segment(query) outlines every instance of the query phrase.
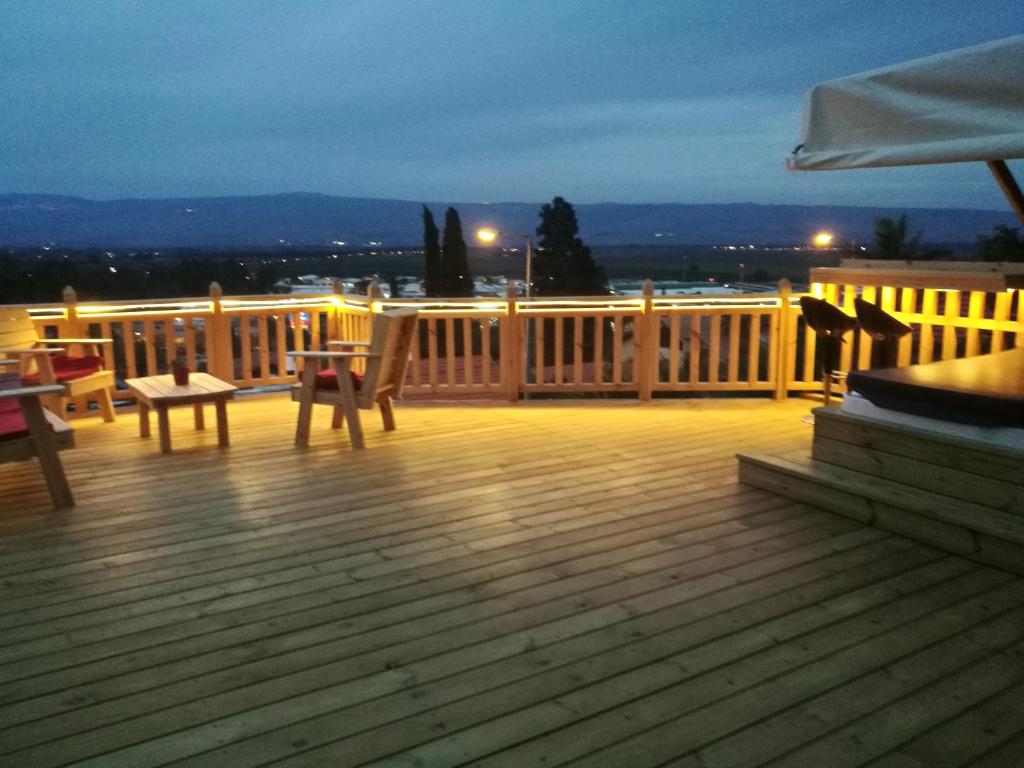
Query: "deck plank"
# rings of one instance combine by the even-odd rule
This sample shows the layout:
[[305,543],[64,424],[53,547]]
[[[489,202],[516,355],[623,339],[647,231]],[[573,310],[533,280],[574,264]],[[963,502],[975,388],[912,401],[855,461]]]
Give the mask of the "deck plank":
[[176,452],[162,456],[155,440],[138,438],[134,419],[75,421],[79,448],[62,456],[80,506],[54,514],[38,470],[30,463],[0,466],[0,764],[33,766],[414,765],[646,765],[863,764],[915,764],[944,753],[942,723],[958,723],[957,753],[983,761],[1020,752],[1016,723],[984,724],[1021,699],[1024,580],[847,519],[737,484],[736,450],[790,453],[810,448],[806,401],[736,400],[440,405],[417,403],[398,408],[398,431],[385,434],[367,415],[367,451],[352,452],[344,432],[329,429],[329,411],[316,412],[309,449],[293,447],[294,405],[283,395],[241,397],[229,405],[233,446],[219,451],[215,433],[193,431],[189,409],[170,412]]

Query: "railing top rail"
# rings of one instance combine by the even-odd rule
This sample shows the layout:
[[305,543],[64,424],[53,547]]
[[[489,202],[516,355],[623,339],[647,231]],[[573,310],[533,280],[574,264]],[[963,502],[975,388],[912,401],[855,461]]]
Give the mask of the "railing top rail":
[[811,283],[821,283],[878,286],[924,289],[981,291],[1003,291],[1012,286],[1013,279],[1007,276],[1013,273],[970,270],[878,269],[831,267],[817,267],[810,270]]
[[840,260],[839,268],[846,269],[874,270],[878,271],[909,270],[932,272],[954,271],[969,272],[987,272],[1007,274],[1024,274],[1024,263],[1016,262],[956,261],[892,260],[846,258]]

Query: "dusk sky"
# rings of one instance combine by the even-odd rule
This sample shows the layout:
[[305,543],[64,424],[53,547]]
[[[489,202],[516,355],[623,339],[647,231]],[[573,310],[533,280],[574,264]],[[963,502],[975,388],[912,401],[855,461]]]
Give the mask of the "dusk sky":
[[302,191],[434,201],[541,201],[559,194],[575,202],[735,202],[1008,208],[983,164],[796,174],[786,171],[784,157],[798,143],[805,93],[816,82],[1012,35],[1024,31],[1024,4],[1017,0],[528,0],[261,2],[178,0],[171,2],[0,1],[0,192],[45,192],[97,198],[227,195]]

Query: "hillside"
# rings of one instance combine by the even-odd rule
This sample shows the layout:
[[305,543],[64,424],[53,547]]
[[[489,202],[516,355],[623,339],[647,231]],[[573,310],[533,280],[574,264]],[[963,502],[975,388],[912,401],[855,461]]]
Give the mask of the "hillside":
[[[131,199],[100,201],[65,196],[12,194],[0,195],[0,246],[27,247],[50,244],[66,247],[265,247],[284,242],[296,245],[314,245],[342,241],[357,248],[374,241],[385,247],[418,244],[421,238],[421,202],[341,197],[304,193],[257,196],[165,199]],[[784,245],[803,243],[817,229],[830,229],[846,240],[869,241],[874,218],[908,213],[914,231],[922,229],[928,243],[969,242],[999,224],[1018,225],[1010,211],[761,205],[749,203],[721,204],[631,204],[603,203],[576,205],[583,238],[593,245],[757,243]],[[455,203],[467,230],[487,223],[512,231],[533,232],[540,203]],[[439,221],[448,203],[429,202]]]

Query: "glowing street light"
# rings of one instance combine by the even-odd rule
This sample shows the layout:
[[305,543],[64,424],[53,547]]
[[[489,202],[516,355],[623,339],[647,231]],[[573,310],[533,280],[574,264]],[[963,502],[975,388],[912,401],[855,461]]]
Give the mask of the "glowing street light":
[[832,233],[824,231],[816,233],[813,239],[814,246],[820,248],[827,248],[831,246],[834,240],[834,237]]
[[527,234],[501,231],[490,228],[481,228],[477,230],[477,237],[481,242],[491,243],[501,236],[514,237],[523,239],[526,243],[526,264],[525,287],[525,297],[529,298],[531,294],[532,249],[532,240],[531,236]]

